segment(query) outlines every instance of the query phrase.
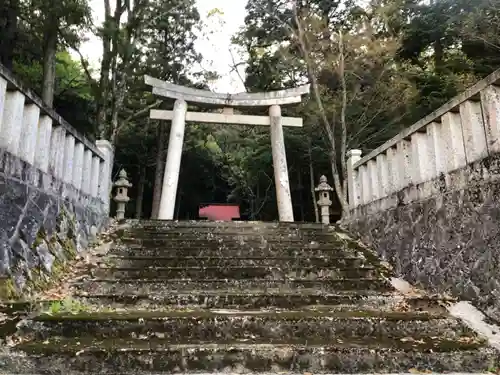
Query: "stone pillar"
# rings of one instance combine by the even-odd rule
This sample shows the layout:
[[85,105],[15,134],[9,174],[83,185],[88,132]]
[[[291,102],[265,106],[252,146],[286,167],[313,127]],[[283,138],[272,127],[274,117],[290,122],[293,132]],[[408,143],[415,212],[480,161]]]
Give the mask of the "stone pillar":
[[3,112],[4,113],[6,97],[7,93],[7,81],[2,77],[0,77],[0,133],[2,129]]
[[398,172],[398,191],[410,185],[412,176],[411,173],[412,162],[411,147],[411,143],[405,140],[401,140],[397,145]]
[[34,160],[35,166],[47,174],[49,170],[49,165],[51,149],[52,119],[50,116],[42,115],[39,120],[36,145],[35,156]]
[[75,146],[75,139],[72,134],[68,134],[65,138],[64,159],[64,164],[63,181],[68,184],[73,184],[73,170],[74,166]]
[[64,181],[65,156],[66,150],[66,130],[61,126],[52,128],[50,143],[49,173],[51,173],[55,177]]
[[113,147],[109,141],[103,140],[97,140],[96,144],[99,150],[103,155],[104,159],[100,161],[99,172],[99,188],[98,197],[103,203],[105,212],[109,214],[110,208],[110,196],[112,185],[111,181],[112,177],[112,171],[114,156],[114,152]]
[[443,154],[442,128],[442,124],[437,122],[432,122],[426,127],[429,144],[428,145],[429,162],[432,173],[428,176],[432,179],[440,175],[445,169],[445,161],[442,154]]
[[428,150],[430,142],[428,138],[427,133],[421,133],[417,132],[417,133],[412,134],[411,139],[412,153],[412,183],[419,184],[429,180],[432,178],[433,166],[429,161],[429,154]]
[[84,194],[90,195],[91,190],[90,188],[92,180],[92,151],[90,150],[85,150],[84,155],[83,162],[82,185],[81,189]]
[[281,109],[277,104],[270,107],[271,139],[272,151],[274,172],[278,207],[279,219],[280,222],[293,222],[294,220],[293,210],[289,180],[287,164],[283,130],[282,124]]
[[316,192],[319,192],[319,199],[317,203],[320,208],[321,219],[323,224],[327,225],[330,224],[330,207],[332,204],[330,197],[330,193],[333,189],[327,182],[327,178],[323,175],[320,179],[320,183],[315,189]]
[[487,146],[490,153],[495,152],[500,152],[500,87],[496,85],[491,85],[481,91],[481,102],[484,118],[487,142]]
[[98,198],[99,194],[99,187],[100,165],[100,158],[97,156],[93,156],[92,159],[91,174],[90,191],[90,195],[94,198]]
[[376,163],[376,160],[372,159],[367,161],[367,168],[369,177],[370,191],[370,196],[369,201],[372,202],[377,200],[380,196],[380,186],[378,176],[378,171]]
[[357,149],[352,150],[348,151],[347,156],[348,157],[347,164],[348,191],[349,199],[349,205],[352,210],[359,205],[361,198],[360,177],[358,171],[354,169],[354,165],[361,159],[362,151]]
[[158,218],[161,220],[173,220],[176,200],[183,145],[185,129],[187,107],[187,103],[183,100],[176,100],[174,107],[174,111],[169,140],[162,190]]
[[2,118],[2,124],[0,132],[0,148],[5,150],[18,157],[19,145],[23,123],[25,96],[20,92],[14,91],[12,92],[7,92],[6,95],[4,111]]
[[81,190],[82,186],[83,174],[83,170],[84,156],[85,148],[83,143],[78,142],[75,146],[74,160],[73,167],[73,185],[77,190]]
[[466,159],[468,164],[484,158],[488,156],[488,151],[486,139],[485,125],[483,119],[483,114],[480,102],[468,100],[460,104],[460,114],[465,146]]
[[389,190],[390,190],[389,186],[390,182],[389,171],[389,167],[387,158],[387,154],[379,154],[376,158],[377,173],[378,177],[379,187],[379,198],[383,198],[388,196],[390,194]]
[[450,172],[465,166],[466,164],[466,159],[463,134],[461,120],[459,113],[448,112],[441,117],[442,128],[442,133],[444,148],[444,156],[446,161],[445,168],[446,168],[444,172]]
[[132,187],[132,184],[128,180],[127,176],[126,171],[122,169],[119,174],[119,179],[113,184],[117,189],[117,193],[113,200],[117,203],[117,210],[116,219],[121,220],[125,218],[125,213],[126,203],[128,203],[130,199],[128,196],[128,188]]
[[23,126],[21,131],[21,135],[19,145],[19,157],[28,163],[34,165],[35,158],[36,144],[38,133],[38,126],[40,114],[40,109],[37,105],[33,104],[29,104],[24,106],[23,122]]
[[400,176],[399,171],[399,161],[396,147],[391,147],[386,150],[386,154],[388,167],[388,195],[390,195],[397,191],[398,191],[399,181]]
[[366,164],[364,164],[358,167],[358,173],[360,182],[361,192],[361,197],[360,202],[361,204],[365,204],[369,203],[371,194],[371,189],[369,178],[368,170]]

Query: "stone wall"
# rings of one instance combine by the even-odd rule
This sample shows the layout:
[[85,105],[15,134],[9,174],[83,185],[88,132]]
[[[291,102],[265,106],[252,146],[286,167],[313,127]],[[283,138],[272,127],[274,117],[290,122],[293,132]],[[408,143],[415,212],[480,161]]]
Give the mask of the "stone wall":
[[500,80],[499,70],[369,154],[362,158],[359,150],[350,153],[348,168],[350,216],[344,219],[342,225],[373,248],[394,267],[397,275],[430,291],[445,292],[473,302],[500,323]]
[[[361,239],[366,244],[370,245],[387,261],[393,266],[397,275],[425,289],[436,292],[445,292],[472,302],[491,317],[500,322],[500,155],[497,154],[453,173],[429,182],[424,186],[415,186],[402,190],[392,198],[399,202],[395,207],[385,210],[376,210],[367,206],[359,209],[356,215],[344,221],[343,226]],[[426,188],[441,191],[426,199],[420,200],[410,198],[416,196],[415,190]]]
[[44,106],[39,98],[29,90],[22,87],[9,72],[0,65],[0,300],[19,298],[24,298],[35,291],[41,290],[64,273],[68,260],[75,257],[97,234],[108,223],[110,186],[113,151],[108,141],[91,142],[81,135],[52,110]]

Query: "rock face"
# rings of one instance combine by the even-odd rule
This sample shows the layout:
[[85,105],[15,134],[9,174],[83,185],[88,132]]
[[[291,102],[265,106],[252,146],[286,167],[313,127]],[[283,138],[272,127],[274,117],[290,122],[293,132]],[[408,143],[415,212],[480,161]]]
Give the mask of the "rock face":
[[23,374],[98,374],[185,373],[328,373],[483,372],[499,364],[499,355],[473,332],[447,313],[445,300],[422,295],[404,296],[397,293],[390,284],[391,271],[368,249],[354,241],[338,229],[314,224],[289,224],[189,222],[144,222],[130,221],[116,232],[117,240],[111,250],[89,269],[89,276],[73,282],[73,302],[55,306],[23,323],[20,329],[25,338],[8,356],[0,357],[0,372]]

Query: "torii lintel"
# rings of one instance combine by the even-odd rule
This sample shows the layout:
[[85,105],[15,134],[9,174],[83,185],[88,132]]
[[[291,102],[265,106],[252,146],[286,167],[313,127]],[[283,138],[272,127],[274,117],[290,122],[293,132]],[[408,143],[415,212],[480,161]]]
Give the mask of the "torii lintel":
[[174,84],[145,75],[145,81],[146,85],[151,86],[153,94],[160,96],[188,101],[229,107],[250,106],[258,107],[259,106],[286,105],[284,104],[300,103],[302,100],[301,96],[309,93],[310,89],[309,84],[294,88],[276,91],[253,93],[224,94],[216,93],[206,90],[196,89]]

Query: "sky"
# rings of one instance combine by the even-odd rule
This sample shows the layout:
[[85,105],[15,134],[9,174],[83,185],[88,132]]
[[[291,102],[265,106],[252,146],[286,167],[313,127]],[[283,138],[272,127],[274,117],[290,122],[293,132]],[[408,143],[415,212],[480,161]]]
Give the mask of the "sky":
[[[237,32],[244,22],[246,0],[196,0],[197,6],[203,21],[207,22],[208,28],[206,37],[201,35],[196,44],[196,49],[203,57],[202,68],[216,71],[222,78],[212,85],[211,90],[222,93],[235,93],[244,91],[243,83],[236,72],[230,73],[233,62],[231,55],[229,51],[231,44],[230,40],[232,35]],[[84,56],[89,59],[91,65],[97,67],[102,56],[102,47],[99,39],[92,35],[88,35],[89,40],[82,46],[81,51]],[[101,24],[103,20],[104,16],[103,4],[102,0],[89,0],[93,10],[94,20],[95,24]],[[207,19],[208,11],[217,8],[223,12],[220,16]],[[236,51],[234,51],[233,56],[238,59]],[[243,73],[244,68],[240,66],[240,73]]]

